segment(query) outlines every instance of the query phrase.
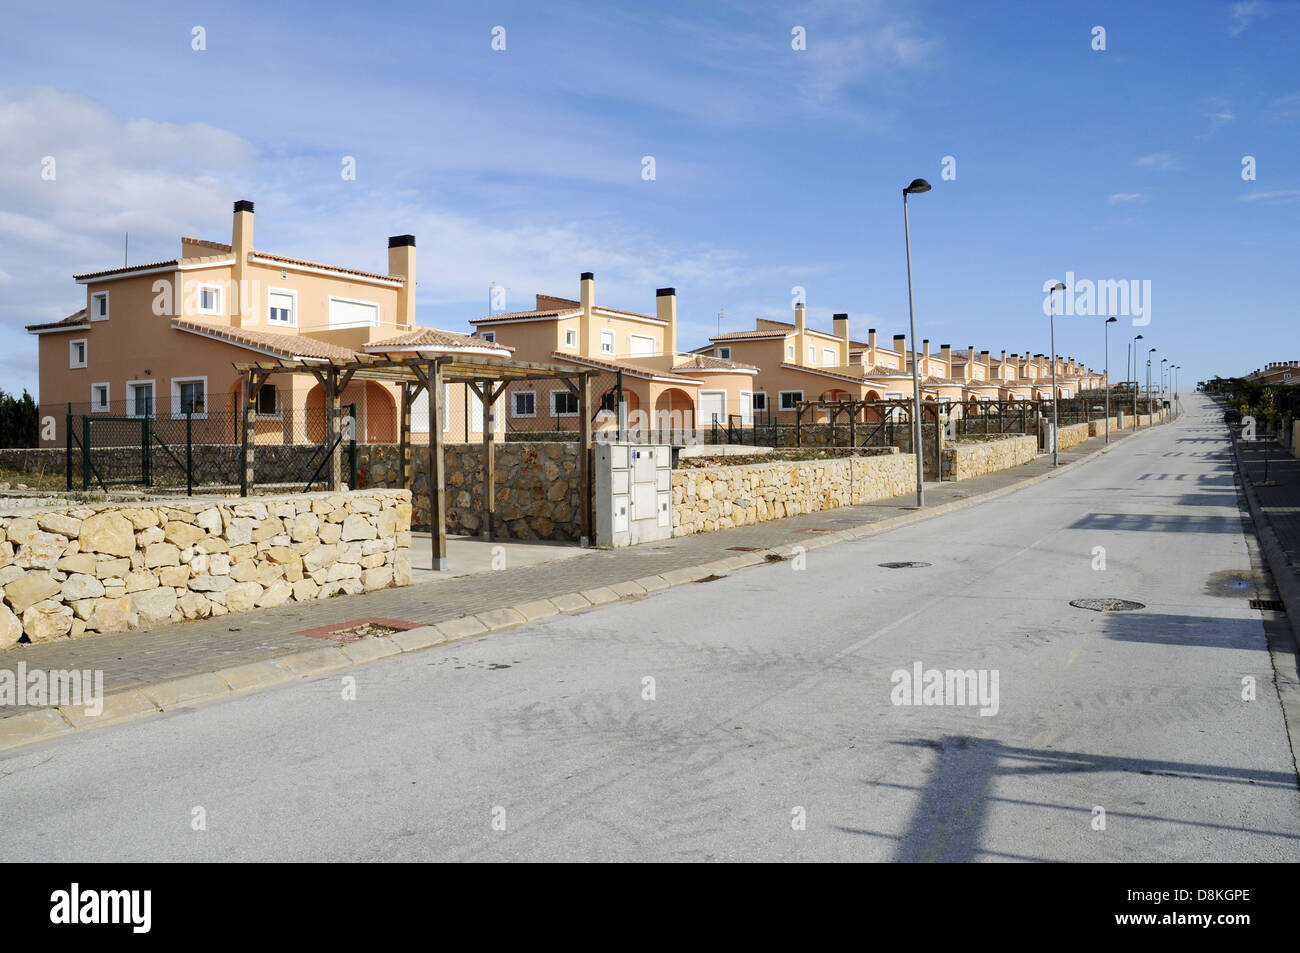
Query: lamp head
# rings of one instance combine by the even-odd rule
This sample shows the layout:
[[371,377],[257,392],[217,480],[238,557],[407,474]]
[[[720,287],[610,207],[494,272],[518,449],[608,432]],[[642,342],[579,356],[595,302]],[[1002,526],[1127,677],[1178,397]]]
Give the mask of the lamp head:
[[1049,292],[1062,291],[1066,290],[1066,285],[1062,282],[1058,281],[1050,287]]
[[921,194],[930,191],[932,187],[925,179],[921,178],[915,179],[903,190],[904,194]]
[[1117,318],[1113,316],[1107,319],[1106,324],[1113,323],[1117,323]]

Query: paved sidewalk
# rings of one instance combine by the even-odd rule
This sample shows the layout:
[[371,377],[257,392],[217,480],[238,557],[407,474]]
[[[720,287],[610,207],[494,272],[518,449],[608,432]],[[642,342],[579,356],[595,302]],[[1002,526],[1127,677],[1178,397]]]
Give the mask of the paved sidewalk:
[[[1239,464],[1256,495],[1262,514],[1274,531],[1293,569],[1300,568],[1300,460],[1292,456],[1290,451],[1271,441],[1238,441],[1236,445]],[[1265,480],[1266,460],[1267,464],[1267,485]]]
[[[416,584],[406,587],[81,639],[15,647],[0,653],[0,669],[15,670],[21,660],[29,670],[102,669],[105,695],[145,688],[170,680],[227,670],[240,665],[286,659],[306,651],[337,648],[335,640],[307,635],[303,631],[370,618],[398,620],[417,626],[442,624],[443,640],[468,636],[541,617],[638,596],[710,574],[764,562],[776,550],[785,556],[794,545],[807,549],[880,531],[1010,492],[1034,480],[1052,476],[1051,455],[1040,455],[1036,461],[1011,470],[962,482],[926,484],[926,509],[916,512],[914,494],[722,531],[616,550],[591,550],[572,559]],[[1104,438],[1094,438],[1060,454],[1062,468],[1106,450]],[[0,709],[0,722],[34,709],[14,706]],[[1119,446],[1134,435],[1112,434],[1111,447]],[[486,628],[471,617],[488,616]],[[710,565],[728,559],[727,566]]]

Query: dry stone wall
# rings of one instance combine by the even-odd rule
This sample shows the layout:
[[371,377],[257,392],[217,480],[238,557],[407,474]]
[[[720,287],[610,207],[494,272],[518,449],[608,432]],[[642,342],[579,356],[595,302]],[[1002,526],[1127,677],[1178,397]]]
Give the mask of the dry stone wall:
[[0,649],[21,641],[39,642],[229,613],[410,584],[410,493],[406,490],[376,490],[242,499],[220,498],[68,505],[39,509],[0,509]]
[[863,457],[853,457],[831,460],[780,462],[677,470],[672,473],[673,536],[682,536],[708,532],[892,497],[915,490],[915,460],[912,455],[894,453]]
[[958,481],[981,476],[1029,463],[1036,459],[1038,448],[1038,439],[1032,435],[1014,435],[986,440],[965,440],[945,445],[943,453],[943,475],[945,480]]

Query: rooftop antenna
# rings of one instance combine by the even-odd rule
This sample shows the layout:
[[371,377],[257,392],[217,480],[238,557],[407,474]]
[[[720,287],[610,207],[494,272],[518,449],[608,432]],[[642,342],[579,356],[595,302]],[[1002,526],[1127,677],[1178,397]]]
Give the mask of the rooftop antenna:
[[124,267],[128,267],[129,241],[129,231],[125,233],[124,242]]
[[718,334],[721,335],[721,327],[723,319],[725,315],[725,309],[720,309],[718,313]]

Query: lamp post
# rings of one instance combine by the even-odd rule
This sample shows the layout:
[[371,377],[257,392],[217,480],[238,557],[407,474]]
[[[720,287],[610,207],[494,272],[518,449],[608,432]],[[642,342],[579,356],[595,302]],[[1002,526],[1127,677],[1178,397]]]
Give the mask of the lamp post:
[[1049,288],[1049,312],[1051,341],[1050,357],[1052,372],[1052,390],[1053,424],[1052,439],[1053,467],[1058,466],[1058,402],[1059,392],[1057,384],[1056,358],[1054,340],[1054,292],[1059,291],[1065,291],[1066,287],[1063,282],[1058,281]]
[[1163,418],[1163,406],[1166,390],[1166,372],[1167,368],[1164,366],[1168,363],[1168,359],[1162,359],[1161,363],[1160,384],[1160,390],[1159,394],[1160,404]]
[[910,259],[910,233],[907,198],[909,194],[922,194],[931,190],[931,186],[926,180],[919,178],[913,180],[903,191],[903,203],[905,223],[905,238],[909,302],[909,312],[912,358],[913,398],[913,424],[912,447],[916,461],[917,508],[924,506],[923,466],[920,409],[919,371],[917,357],[912,275]]
[[1138,417],[1137,410],[1138,406],[1137,399],[1137,341],[1141,340],[1145,337],[1140,334],[1135,336],[1132,343],[1132,374],[1130,381],[1133,385],[1133,414],[1134,418],[1133,425],[1135,432],[1138,424]]
[[1180,414],[1180,407],[1178,381],[1178,372],[1182,366],[1176,364],[1173,368],[1173,390],[1175,415]]
[[1146,384],[1147,404],[1148,410],[1152,425],[1154,425],[1154,415],[1150,414],[1151,409],[1150,404],[1151,376],[1151,372],[1152,360],[1151,355],[1157,351],[1157,348],[1150,348],[1148,352],[1148,358],[1146,364]]
[[1105,355],[1105,378],[1106,391],[1105,412],[1106,416],[1105,433],[1105,442],[1109,444],[1110,400],[1111,383],[1109,379],[1109,347],[1108,342],[1109,324],[1118,322],[1116,317],[1111,316],[1104,323]]

